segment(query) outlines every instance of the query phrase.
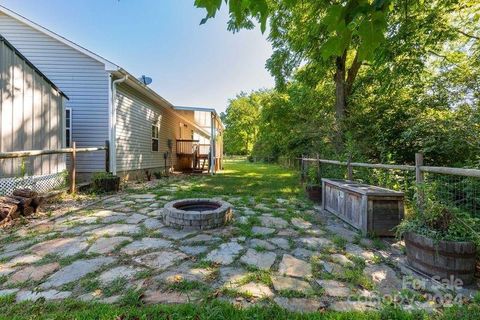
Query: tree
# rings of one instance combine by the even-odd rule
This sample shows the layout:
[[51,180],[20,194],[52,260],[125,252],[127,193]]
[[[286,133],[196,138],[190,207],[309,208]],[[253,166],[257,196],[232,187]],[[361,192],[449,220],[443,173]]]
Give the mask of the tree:
[[256,92],[249,95],[243,93],[239,94],[235,99],[230,100],[229,105],[225,113],[223,114],[222,119],[227,129],[224,136],[225,150],[228,154],[245,155],[250,154],[257,137],[258,129],[258,120],[260,112],[260,101],[262,93],[260,92]]
[[[235,31],[245,27],[250,28],[253,20],[259,22],[263,33],[266,29],[267,20],[270,16],[271,28],[270,36],[275,52],[268,64],[271,72],[277,79],[277,83],[282,85],[296,67],[303,62],[320,58],[324,61],[335,66],[334,80],[336,93],[335,106],[337,122],[337,139],[336,144],[339,150],[342,146],[342,132],[341,125],[347,111],[348,98],[351,93],[353,84],[362,65],[366,61],[373,60],[375,51],[382,43],[388,26],[387,21],[389,11],[393,8],[390,0],[354,0],[333,2],[328,0],[305,0],[301,1],[289,0],[225,0],[231,16],[230,28]],[[194,5],[206,9],[207,15],[200,23],[205,23],[209,18],[213,18],[222,5],[222,0],[196,0]]]

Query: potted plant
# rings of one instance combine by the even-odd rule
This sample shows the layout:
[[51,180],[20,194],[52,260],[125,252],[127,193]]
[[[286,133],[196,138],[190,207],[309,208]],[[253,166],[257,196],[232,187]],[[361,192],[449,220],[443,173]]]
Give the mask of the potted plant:
[[321,203],[322,199],[322,188],[319,176],[317,170],[317,168],[313,167],[309,167],[307,171],[307,178],[306,191],[309,199],[317,203]]
[[475,230],[480,230],[480,219],[473,217],[457,208],[448,206],[428,197],[424,197],[422,209],[415,208],[414,213],[405,219],[397,228],[397,235],[404,238],[405,242],[408,263],[416,269],[439,280],[448,279],[452,284],[452,280],[462,280],[461,285],[473,283],[474,279],[478,249],[480,244],[479,235]]
[[120,183],[120,177],[116,176],[109,172],[98,172],[93,175],[93,184],[95,189],[100,191],[107,192],[117,192],[119,191]]

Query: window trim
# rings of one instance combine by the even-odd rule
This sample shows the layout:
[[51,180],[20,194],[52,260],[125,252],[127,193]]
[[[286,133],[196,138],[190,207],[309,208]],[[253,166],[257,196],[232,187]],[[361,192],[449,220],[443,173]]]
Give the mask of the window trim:
[[[153,121],[151,127],[151,152],[160,152],[160,145],[159,141],[160,133],[160,127],[158,121]],[[154,139],[156,142],[157,147],[156,149],[158,150],[154,150],[153,145]]]
[[[65,138],[65,147],[67,148],[71,148],[72,146],[72,139],[73,123],[72,118],[73,120],[73,115],[72,108],[70,107],[66,107],[65,110],[65,128],[64,132]],[[67,111],[69,114],[69,126],[67,126]],[[67,136],[67,130],[70,132],[69,136]]]

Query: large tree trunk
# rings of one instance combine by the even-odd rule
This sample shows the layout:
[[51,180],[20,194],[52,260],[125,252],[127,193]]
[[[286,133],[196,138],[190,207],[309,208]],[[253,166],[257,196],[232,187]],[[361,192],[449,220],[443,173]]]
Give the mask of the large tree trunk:
[[343,128],[344,122],[348,109],[348,97],[350,96],[354,82],[356,78],[362,63],[358,61],[358,52],[354,59],[347,73],[346,66],[346,60],[347,52],[345,51],[343,55],[336,58],[336,71],[334,79],[336,87],[336,98],[335,107],[336,115],[335,148],[338,153],[342,152],[344,147],[344,139]]

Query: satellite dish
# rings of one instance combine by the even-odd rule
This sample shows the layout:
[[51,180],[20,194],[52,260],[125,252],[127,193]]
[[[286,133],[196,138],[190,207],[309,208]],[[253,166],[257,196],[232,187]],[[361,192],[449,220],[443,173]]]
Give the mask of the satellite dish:
[[152,82],[153,81],[152,78],[148,77],[144,75],[142,75],[138,80],[144,84],[146,85],[150,85]]

